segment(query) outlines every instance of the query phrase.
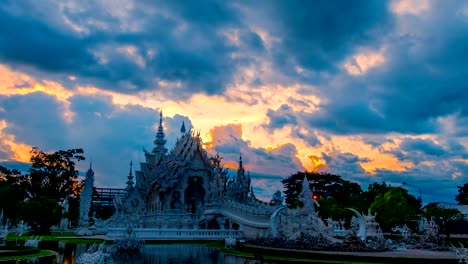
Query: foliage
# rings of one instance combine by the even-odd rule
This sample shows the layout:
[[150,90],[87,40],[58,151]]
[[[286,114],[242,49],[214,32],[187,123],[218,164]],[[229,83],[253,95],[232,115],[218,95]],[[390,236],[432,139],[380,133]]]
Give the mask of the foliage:
[[82,149],[59,150],[53,153],[46,153],[35,147],[31,151],[31,160],[32,165],[29,171],[29,185],[27,189],[29,197],[32,199],[45,195],[51,198],[56,199],[61,202],[71,194],[77,195],[79,194],[80,186],[77,180],[78,172],[75,168],[75,160],[80,161],[86,159],[80,154],[84,154]]
[[439,206],[435,205],[427,208],[423,214],[426,218],[436,217],[434,218],[439,219],[446,221],[453,218],[459,218],[461,217],[461,213],[459,210],[451,208],[443,208]]
[[353,215],[352,211],[348,210],[346,207],[340,206],[336,200],[332,198],[323,198],[318,201],[320,205],[318,209],[319,216],[323,219],[331,218],[336,220],[347,219],[345,220],[350,220]]
[[73,197],[73,196],[68,198],[69,203],[68,218],[69,222],[70,220],[70,226],[76,226],[78,225],[79,213],[79,196],[77,197]]
[[61,207],[58,203],[57,199],[46,197],[48,196],[40,196],[25,202],[22,209],[22,215],[23,219],[28,223],[35,232],[40,234],[49,233],[51,227],[55,224],[60,221],[61,217]]
[[466,183],[462,186],[458,186],[458,192],[459,192],[455,199],[457,200],[460,205],[468,205],[468,183]]
[[421,212],[421,201],[415,197],[413,195],[409,194],[407,190],[399,187],[394,187],[384,182],[380,183],[374,183],[369,185],[367,191],[363,192],[352,200],[352,207],[358,211],[363,212],[367,212],[368,208],[370,208],[371,204],[374,202],[378,195],[384,195],[393,188],[396,188],[400,190],[408,205],[414,208],[416,214]]
[[21,183],[24,181],[24,176],[17,169],[10,170],[0,165],[0,210],[3,210],[5,217],[11,220],[14,225],[19,218],[20,214],[18,208],[20,208],[23,200],[26,198],[25,195],[24,184]]
[[[347,205],[352,200],[351,198],[359,195],[362,191],[358,184],[344,180],[340,176],[327,173],[311,172],[306,172],[307,179],[309,180],[311,188],[318,199],[333,199],[341,206]],[[302,187],[302,182],[304,178],[304,172],[298,172],[292,175],[288,178],[281,180],[285,188],[285,203],[291,208],[301,207],[302,205],[298,198]]]
[[0,204],[1,208],[5,209],[5,215],[14,220],[23,219],[32,227],[39,232],[44,233],[48,233],[51,226],[59,222],[61,215],[61,208],[60,204],[71,195],[78,195],[81,187],[77,180],[78,172],[75,167],[75,161],[79,161],[84,160],[82,149],[61,150],[51,153],[46,153],[35,147],[31,151],[31,166],[27,174],[23,175],[17,170],[9,170],[0,166]]
[[384,194],[378,194],[374,202],[370,206],[372,214],[377,213],[376,221],[380,223],[382,228],[388,230],[391,226],[404,224],[407,220],[413,218],[416,214],[416,208],[408,203],[405,197],[401,188],[392,187]]
[[[24,217],[28,224],[42,233],[48,233],[51,226],[59,222],[61,214],[61,207],[57,204],[61,203],[71,195],[78,195],[80,189],[80,185],[77,180],[78,172],[75,167],[75,161],[85,160],[82,149],[59,150],[53,153],[46,153],[35,147],[31,150],[31,167],[29,171],[26,190],[29,199],[24,206]],[[34,206],[40,205],[39,209]],[[31,213],[36,211],[36,214]]]

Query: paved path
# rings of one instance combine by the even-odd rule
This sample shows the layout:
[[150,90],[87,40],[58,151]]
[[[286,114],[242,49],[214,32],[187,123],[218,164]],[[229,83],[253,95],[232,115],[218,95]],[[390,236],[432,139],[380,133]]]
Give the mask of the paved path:
[[353,252],[331,251],[325,251],[303,250],[298,250],[278,248],[273,248],[259,246],[248,244],[248,247],[253,248],[271,249],[276,251],[283,251],[291,253],[291,251],[299,252],[303,252],[313,254],[332,255],[365,256],[373,257],[404,258],[413,259],[411,258],[424,259],[457,259],[456,254],[452,251],[434,251],[414,249],[398,250],[389,251],[381,252]]

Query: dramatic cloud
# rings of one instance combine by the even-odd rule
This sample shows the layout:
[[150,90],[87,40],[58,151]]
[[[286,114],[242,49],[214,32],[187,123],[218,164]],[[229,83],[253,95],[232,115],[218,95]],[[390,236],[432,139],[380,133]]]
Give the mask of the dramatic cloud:
[[[161,110],[169,150],[179,135],[182,122],[200,132],[207,149],[224,157],[225,167],[237,169],[240,154],[252,177],[258,195],[266,200],[280,185],[279,180],[301,170],[326,170],[366,185],[380,180],[396,185],[407,182],[421,188],[424,201],[453,201],[457,186],[468,181],[468,98],[467,87],[468,5],[463,1],[409,0],[333,1],[189,1],[99,1],[85,2],[71,0],[17,1],[10,0],[0,3],[0,24],[5,25],[0,32],[0,162],[9,166],[24,166],[33,145],[47,151],[83,147],[88,158],[92,157],[98,185],[122,187],[128,172],[128,163],[142,161],[142,148],[151,149]],[[79,169],[86,169],[87,164],[81,164]]]
[[217,126],[210,130],[210,135],[212,140],[209,144],[212,150],[223,154],[225,165],[236,170],[238,161],[241,155],[246,169],[267,175],[273,175],[280,179],[285,176],[290,175],[300,170],[304,169],[297,157],[297,148],[292,144],[279,145],[274,147],[262,148],[258,148],[252,147],[250,141],[246,141],[242,139],[242,124],[230,124],[225,126]]

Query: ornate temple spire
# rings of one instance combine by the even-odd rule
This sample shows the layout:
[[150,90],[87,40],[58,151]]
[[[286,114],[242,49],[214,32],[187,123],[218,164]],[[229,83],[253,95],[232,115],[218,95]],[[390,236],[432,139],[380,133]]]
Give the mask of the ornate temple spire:
[[90,164],[89,168],[86,173],[85,178],[92,178],[93,183],[94,181],[94,171],[92,169],[92,160],[90,160]]
[[185,125],[184,121],[183,121],[180,131],[183,135],[184,133],[185,135],[186,131]]
[[242,157],[240,154],[239,161],[239,167],[237,171],[237,181],[239,182],[244,181],[245,174],[245,170],[244,170],[242,161]]
[[127,185],[126,190],[130,190],[133,189],[133,184],[134,184],[133,180],[132,167],[132,160],[130,163],[130,168],[129,175],[126,177],[128,177],[128,181],[126,183]]
[[165,134],[163,130],[162,121],[163,118],[162,111],[160,113],[160,118],[159,125],[155,140],[153,142],[155,145],[152,152],[154,153],[158,152],[163,154],[167,152],[167,150],[164,145],[166,144]]
[[83,190],[81,191],[80,200],[80,215],[79,220],[80,226],[85,227],[87,227],[89,218],[89,213],[91,206],[92,199],[92,195],[94,183],[94,173],[92,169],[92,165],[90,161],[90,167],[86,173]]

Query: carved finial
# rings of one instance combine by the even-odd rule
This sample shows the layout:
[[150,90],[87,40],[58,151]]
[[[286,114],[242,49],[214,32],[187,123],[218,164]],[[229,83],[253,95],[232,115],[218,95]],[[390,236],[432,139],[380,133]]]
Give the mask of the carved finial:
[[156,137],[154,141],[155,147],[154,147],[152,152],[154,153],[158,152],[163,153],[163,154],[167,152],[167,150],[164,146],[166,142],[164,131],[162,123],[163,118],[162,111],[161,109],[160,114],[160,118],[158,130],[156,134]]
[[133,189],[133,184],[134,184],[133,180],[132,167],[132,161],[130,161],[130,168],[129,175],[126,177],[128,177],[128,181],[126,182],[127,186],[126,189],[129,190]]
[[186,131],[185,125],[184,121],[183,121],[180,131],[183,135]]

